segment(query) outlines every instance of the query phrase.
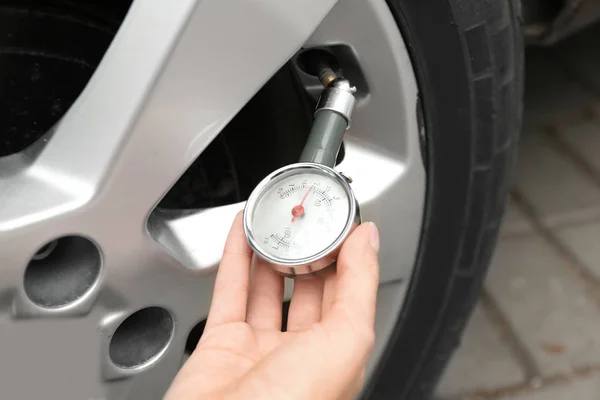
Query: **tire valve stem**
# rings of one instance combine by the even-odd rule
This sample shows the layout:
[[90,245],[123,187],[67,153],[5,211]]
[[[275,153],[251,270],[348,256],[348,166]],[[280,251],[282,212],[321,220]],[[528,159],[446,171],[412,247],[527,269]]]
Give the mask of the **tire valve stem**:
[[356,101],[355,97],[356,87],[352,86],[348,80],[336,74],[332,68],[322,63],[318,65],[318,78],[325,88],[322,92],[317,104],[314,114],[314,121],[306,144],[300,158],[300,162],[310,162],[322,164],[333,168],[343,141],[344,132],[350,127],[352,115]]
[[334,71],[330,67],[323,65],[321,65],[319,69],[318,77],[321,83],[324,87],[326,87],[333,81],[338,78],[338,77]]

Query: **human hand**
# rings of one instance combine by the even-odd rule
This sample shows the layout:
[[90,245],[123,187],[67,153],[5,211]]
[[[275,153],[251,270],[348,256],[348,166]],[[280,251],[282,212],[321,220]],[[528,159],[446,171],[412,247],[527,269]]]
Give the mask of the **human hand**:
[[204,332],[195,350],[179,372],[165,396],[165,400],[234,399],[321,399],[326,400],[351,399],[359,392],[364,380],[365,366],[374,342],[374,320],[379,267],[378,262],[379,237],[375,225],[371,223],[361,224],[345,242],[338,258],[337,269],[321,278],[295,281],[288,317],[287,332],[281,332],[282,314],[283,279],[256,258],[251,272],[252,252],[243,234],[241,212],[236,218],[229,234],[215,284],[212,303]]

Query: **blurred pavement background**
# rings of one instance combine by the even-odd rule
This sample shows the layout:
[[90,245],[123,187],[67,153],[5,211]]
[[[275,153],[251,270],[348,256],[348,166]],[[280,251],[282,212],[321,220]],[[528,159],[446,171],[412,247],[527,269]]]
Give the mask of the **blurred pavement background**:
[[527,49],[525,116],[515,184],[499,242],[480,301],[462,339],[461,346],[450,363],[438,389],[438,400],[600,400],[600,26],[587,30],[549,49]]

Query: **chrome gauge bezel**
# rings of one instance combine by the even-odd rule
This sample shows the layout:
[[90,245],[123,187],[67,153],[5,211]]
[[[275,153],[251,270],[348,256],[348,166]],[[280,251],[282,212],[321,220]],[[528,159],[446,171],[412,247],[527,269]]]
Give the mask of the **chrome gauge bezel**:
[[[294,277],[313,274],[325,268],[334,262],[341,246],[352,231],[360,222],[360,217],[357,200],[346,178],[332,168],[316,163],[294,163],[281,168],[270,174],[259,183],[250,196],[245,207],[243,222],[244,233],[254,253],[269,264],[273,269],[286,276]],[[264,251],[260,243],[255,236],[252,225],[253,216],[257,206],[265,191],[273,184],[289,174],[315,173],[327,176],[339,183],[345,192],[349,203],[349,210],[346,222],[342,231],[330,245],[320,252],[308,257],[293,260],[280,258]]]

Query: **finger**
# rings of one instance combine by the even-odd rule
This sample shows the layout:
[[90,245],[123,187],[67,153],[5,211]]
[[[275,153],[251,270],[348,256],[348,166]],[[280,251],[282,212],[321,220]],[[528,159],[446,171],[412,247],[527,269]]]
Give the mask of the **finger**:
[[318,277],[313,279],[299,280],[295,280],[288,318],[287,330],[291,332],[306,330],[321,319],[321,309],[322,305],[324,280]]
[[250,283],[250,288],[246,321],[252,327],[258,329],[281,330],[283,293],[284,290],[283,277],[278,274],[266,265],[262,260],[255,258],[254,267]]
[[336,284],[337,280],[337,273],[335,269],[334,270],[328,271],[323,278],[324,282],[323,297],[322,302],[321,319],[325,318],[331,309],[334,301]]
[[373,223],[365,223],[358,227],[347,240],[341,249],[337,264],[335,288],[330,313],[332,315],[338,312],[344,313],[344,317],[349,318],[355,327],[366,327],[372,330],[374,323],[379,271],[378,255],[379,243],[379,237],[377,229]]
[[222,259],[220,263],[215,283],[212,301],[207,321],[207,327],[233,322],[245,321],[249,275],[252,252],[245,238],[242,225],[242,213],[239,213],[234,220],[225,245]]

